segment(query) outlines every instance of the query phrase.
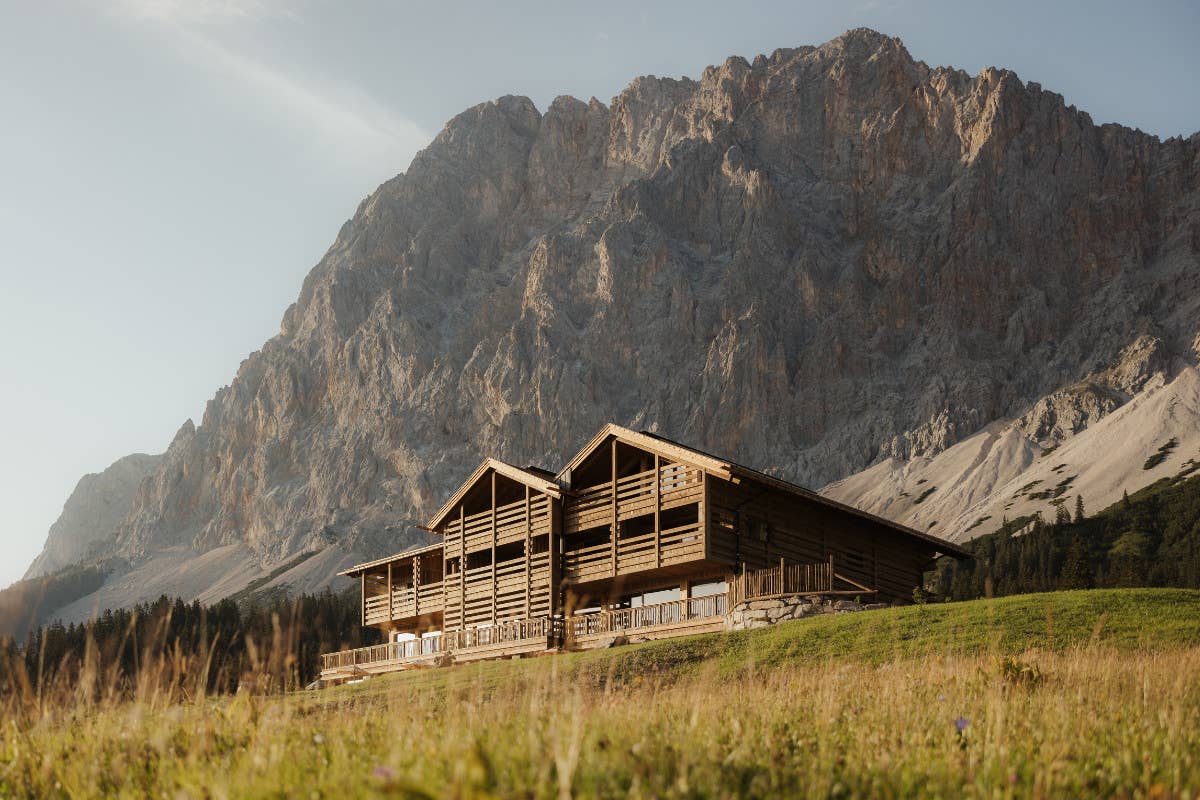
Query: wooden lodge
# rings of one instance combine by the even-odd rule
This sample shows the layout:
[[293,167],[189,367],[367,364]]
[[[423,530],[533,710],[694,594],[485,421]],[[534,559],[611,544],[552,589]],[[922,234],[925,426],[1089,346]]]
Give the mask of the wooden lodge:
[[798,594],[863,596],[890,603],[908,603],[937,554],[965,557],[968,553],[943,540],[840,504],[796,485],[663,438],[608,424],[556,474],[487,458],[427,523],[440,542],[356,566],[342,573],[361,581],[363,625],[383,630],[387,643],[323,656],[322,678],[329,682],[415,666],[597,647],[622,634],[649,639],[720,630],[733,604],[755,598]]

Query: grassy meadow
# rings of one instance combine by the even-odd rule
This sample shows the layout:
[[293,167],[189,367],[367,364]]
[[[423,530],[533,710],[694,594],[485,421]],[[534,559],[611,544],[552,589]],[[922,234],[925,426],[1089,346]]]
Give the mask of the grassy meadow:
[[130,697],[103,696],[76,686],[32,687],[7,699],[0,739],[0,796],[349,797],[388,794],[403,797],[1005,797],[1054,796],[1192,797],[1200,792],[1200,592],[1181,590],[1108,590],[1031,595],[814,618],[760,630],[635,645],[601,651],[401,673],[331,690],[274,695],[203,696],[179,681],[139,685]]

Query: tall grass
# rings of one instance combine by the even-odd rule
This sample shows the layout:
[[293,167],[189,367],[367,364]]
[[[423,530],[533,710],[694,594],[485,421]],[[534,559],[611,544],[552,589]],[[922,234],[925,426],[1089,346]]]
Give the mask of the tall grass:
[[845,662],[750,671],[732,680],[709,670],[667,680],[651,677],[603,686],[567,680],[555,668],[528,671],[528,679],[495,684],[478,680],[473,670],[456,670],[441,684],[396,681],[377,691],[350,690],[269,698],[249,694],[171,703],[162,695],[89,707],[59,707],[37,719],[8,725],[0,739],[0,795],[336,796],[378,791],[413,797],[500,797],[1057,796],[1186,796],[1200,785],[1200,650],[1131,654],[1085,647],[1064,653],[1025,653],[1044,678],[1026,685],[987,657],[905,660],[868,668]]
[[[105,645],[87,635],[81,655],[70,650],[54,664],[47,657],[44,639],[35,660],[13,648],[0,650],[0,704],[8,721],[25,722],[42,718],[53,719],[65,709],[85,712],[129,702],[153,711],[202,700],[230,687],[246,693],[269,694],[301,688],[297,659],[302,627],[294,617],[282,622],[277,614],[272,616],[270,636],[260,640],[241,633],[226,635],[218,631],[204,637],[198,648],[186,646],[180,638],[172,638],[170,611],[142,626],[135,614],[118,642]],[[222,643],[227,646],[236,634],[245,657],[221,658]],[[133,652],[132,667],[123,655]]]
[[135,676],[115,674],[97,654],[40,682],[17,670],[0,709],[0,796],[292,797],[385,794],[412,797],[978,797],[1059,796],[1190,797],[1200,791],[1200,646],[1194,629],[1158,615],[1164,608],[1191,609],[1196,593],[1074,593],[949,607],[896,610],[788,623],[771,629],[538,659],[409,672],[323,692],[292,692],[288,621],[279,623],[272,641],[259,644],[234,696],[206,694],[205,661],[171,653],[161,640],[137,643],[145,659]]

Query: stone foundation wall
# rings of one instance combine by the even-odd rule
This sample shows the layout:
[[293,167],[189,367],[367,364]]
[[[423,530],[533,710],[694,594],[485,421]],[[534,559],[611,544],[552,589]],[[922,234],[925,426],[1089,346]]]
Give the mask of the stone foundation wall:
[[880,603],[864,604],[850,600],[825,597],[810,597],[793,596],[780,598],[755,600],[740,603],[732,608],[725,618],[725,629],[729,631],[760,628],[780,622],[824,614],[834,614],[886,608],[888,604]]

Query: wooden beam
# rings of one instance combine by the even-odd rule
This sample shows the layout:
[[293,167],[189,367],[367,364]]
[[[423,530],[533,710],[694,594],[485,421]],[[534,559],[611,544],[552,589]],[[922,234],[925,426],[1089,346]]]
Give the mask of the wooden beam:
[[491,473],[491,598],[491,620],[493,624],[497,621],[497,609],[496,594],[497,590],[496,577],[496,550],[497,542],[496,521],[497,513],[496,492],[497,474],[494,469]]
[[611,558],[612,576],[615,577],[617,573],[617,542],[619,525],[618,520],[617,474],[617,440],[614,436],[611,445],[611,490],[612,504],[611,545]]
[[465,507],[461,502],[459,506],[460,516],[459,527],[460,555],[459,583],[460,587],[459,606],[459,630],[466,629],[465,608],[465,590],[467,567],[467,554],[465,548]]
[[388,562],[387,568],[388,616],[389,621],[393,619],[393,562]]
[[557,613],[561,605],[561,567],[559,562],[560,542],[562,527],[562,501],[555,498],[550,498],[550,528],[548,544],[549,592],[548,608],[551,618]]
[[660,453],[671,460],[681,462],[711,472],[719,477],[729,480],[733,478],[732,467],[730,463],[678,444],[609,423],[602,428],[571,460],[558,474],[559,478],[578,467],[590,456],[599,449],[607,437],[612,436],[637,448],[653,453]]
[[362,610],[361,613],[361,624],[366,627],[366,600],[367,600],[365,584],[365,570],[360,574],[361,584]]
[[531,612],[531,584],[532,578],[530,573],[532,529],[531,512],[531,488],[526,484],[525,489],[525,536],[524,559],[524,581],[525,595],[524,618],[529,620]]
[[420,572],[420,556],[414,556],[412,569],[413,573],[413,579],[414,615],[419,616],[420,612],[420,593],[419,588],[421,575]]
[[655,568],[661,567],[661,538],[662,534],[660,518],[661,514],[661,486],[662,482],[661,465],[661,458],[658,453],[654,453],[654,469],[655,473],[654,488],[655,501],[654,514],[654,527],[655,533],[654,546]]
[[536,490],[554,497],[561,497],[561,489],[557,484],[541,476],[493,458],[486,458],[471,475],[445,503],[428,523],[426,529],[437,529],[449,517],[455,506],[462,503],[468,493],[489,470],[499,473],[519,483],[523,483],[530,486]]

